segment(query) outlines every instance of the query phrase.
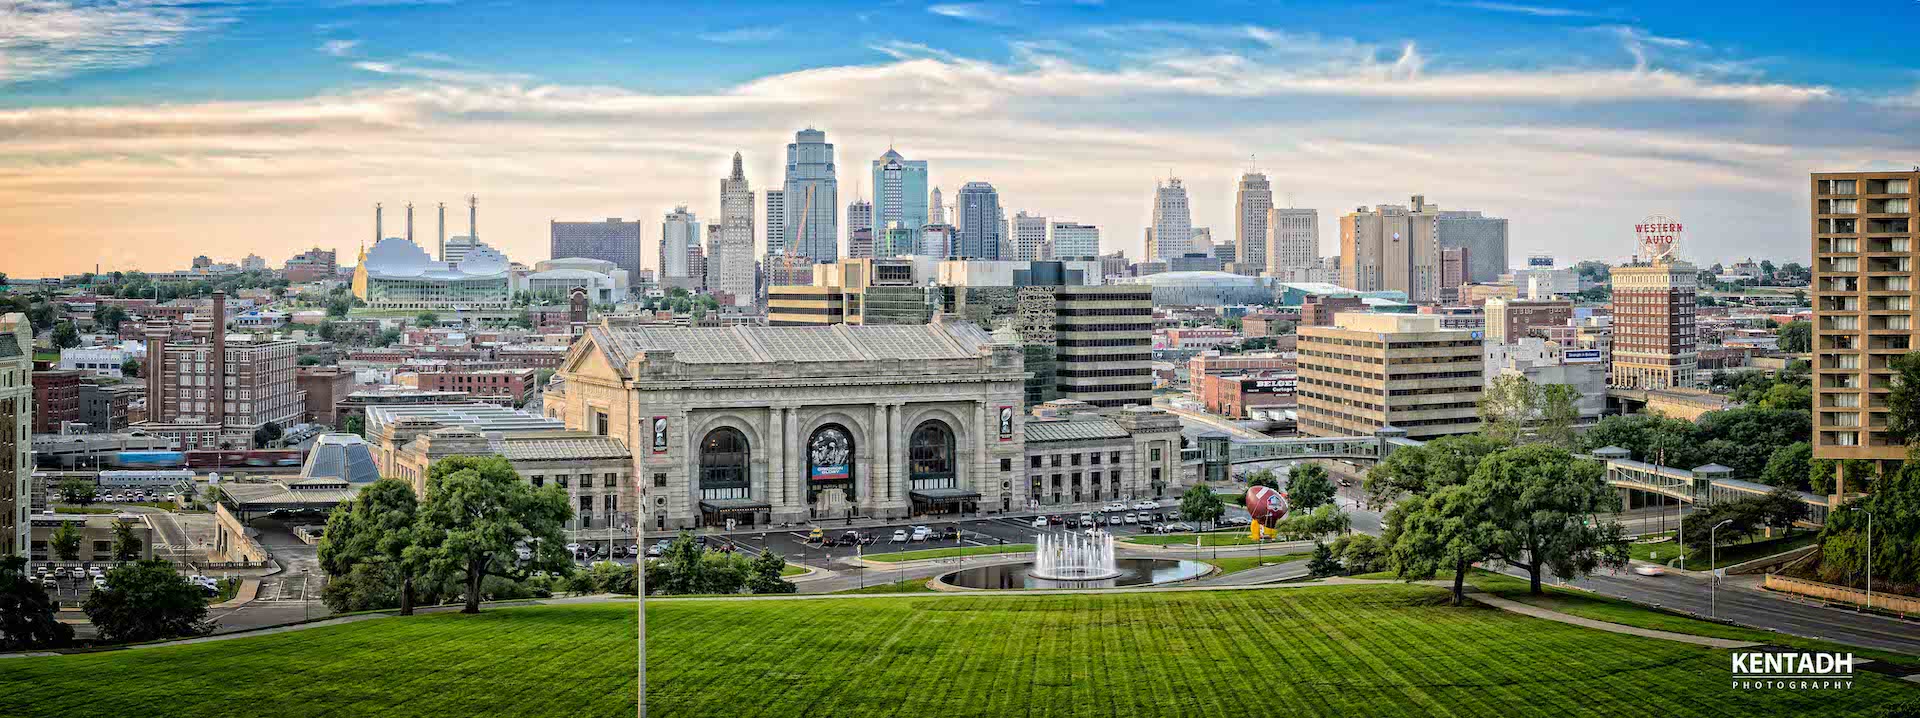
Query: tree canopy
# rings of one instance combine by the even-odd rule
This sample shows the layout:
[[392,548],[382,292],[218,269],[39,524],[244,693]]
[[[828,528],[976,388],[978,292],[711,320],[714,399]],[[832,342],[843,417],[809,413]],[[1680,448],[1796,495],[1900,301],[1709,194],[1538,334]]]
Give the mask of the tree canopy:
[[1310,511],[1318,507],[1329,504],[1333,501],[1336,489],[1327,471],[1323,466],[1313,463],[1301,463],[1295,465],[1290,471],[1287,483],[1288,500],[1295,510]]
[[1225,512],[1224,502],[1207,487],[1202,485],[1196,485],[1188,488],[1182,495],[1180,501],[1180,511],[1184,520],[1209,523],[1218,520]]
[[92,591],[84,605],[85,612],[104,640],[111,642],[136,642],[202,634],[212,630],[212,625],[206,621],[207,605],[204,590],[179,574],[168,560],[148,559],[119,566],[107,572],[105,588]]
[[[412,615],[415,579],[422,567],[407,560],[407,550],[413,543],[418,506],[418,501],[410,485],[398,479],[382,478],[362,488],[352,500],[334,507],[317,553],[321,566],[332,577],[350,579],[356,567],[366,564],[376,565],[388,575],[396,578],[400,588],[394,597],[402,615]],[[376,578],[363,572],[361,578],[368,581]],[[343,589],[342,596],[353,594]]]
[[13,651],[63,647],[72,642],[74,632],[72,627],[57,620],[57,604],[47,596],[43,587],[28,574],[26,556],[0,555],[0,650]]
[[1597,515],[1619,511],[1618,495],[1605,483],[1603,466],[1595,461],[1576,458],[1565,450],[1537,444],[1507,449],[1483,459],[1468,486],[1486,498],[1494,529],[1491,535],[1491,553],[1506,563],[1528,570],[1532,593],[1542,593],[1542,575],[1549,569],[1558,576],[1570,579],[1585,575],[1601,567],[1624,568],[1629,556],[1623,528],[1616,522],[1602,522]]
[[1502,443],[1476,434],[1448,436],[1433,440],[1422,445],[1397,448],[1368,472],[1364,485],[1371,502],[1380,503],[1403,494],[1427,494],[1445,486],[1463,484],[1470,478],[1482,458],[1505,447]]
[[[573,566],[565,545],[564,523],[573,515],[565,492],[555,484],[536,489],[523,482],[504,457],[450,457],[436,462],[428,472],[425,501],[419,506],[413,545],[406,548],[406,560],[425,569],[436,578],[463,578],[465,585],[465,613],[478,613],[483,579],[490,575],[521,582],[537,570],[563,571]],[[516,548],[524,545],[530,549],[531,559],[516,562]]]

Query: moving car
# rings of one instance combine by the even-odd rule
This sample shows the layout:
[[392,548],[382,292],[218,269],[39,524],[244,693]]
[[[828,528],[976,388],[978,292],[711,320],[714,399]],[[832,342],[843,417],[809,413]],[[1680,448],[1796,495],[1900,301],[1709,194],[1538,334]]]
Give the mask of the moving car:
[[1632,569],[1634,573],[1643,576],[1661,576],[1667,573],[1666,567],[1653,564],[1636,564]]
[[907,531],[903,529],[899,529],[894,531],[890,540],[891,543],[904,543],[909,541],[909,536]]
[[1035,516],[1031,524],[1032,528],[1046,528],[1049,524],[1049,518],[1042,516]]
[[808,543],[822,543],[825,539],[825,534],[823,529],[817,527],[810,530],[805,540]]
[[1129,507],[1125,504],[1120,502],[1112,502],[1105,504],[1101,509],[1106,512],[1111,512],[1124,511]]
[[837,544],[843,546],[854,546],[859,545],[861,541],[861,537],[858,532],[849,530],[843,533],[838,539]]
[[1047,517],[1047,523],[1050,525],[1061,525],[1065,519],[1060,515],[1051,515]]

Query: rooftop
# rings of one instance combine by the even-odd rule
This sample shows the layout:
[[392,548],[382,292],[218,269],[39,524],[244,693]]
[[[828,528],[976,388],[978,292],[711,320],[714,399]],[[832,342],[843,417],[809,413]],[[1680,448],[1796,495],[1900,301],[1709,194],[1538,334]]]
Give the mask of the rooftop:
[[987,332],[968,322],[948,322],[936,324],[895,326],[837,325],[821,327],[764,327],[742,326],[713,328],[642,325],[591,328],[588,335],[616,366],[624,366],[636,356],[651,351],[672,351],[679,362],[698,364],[748,364],[781,362],[851,362],[896,359],[915,361],[976,358],[979,347],[992,341]]
[[1102,418],[1070,418],[1057,420],[1029,420],[1024,426],[1024,435],[1027,442],[1067,441],[1126,438],[1132,435],[1113,420]]
[[520,432],[565,429],[564,424],[558,420],[485,403],[473,402],[461,404],[424,404],[377,406],[367,407],[366,431],[371,435],[377,433],[388,424],[407,419],[426,420],[446,426],[462,426],[481,432]]

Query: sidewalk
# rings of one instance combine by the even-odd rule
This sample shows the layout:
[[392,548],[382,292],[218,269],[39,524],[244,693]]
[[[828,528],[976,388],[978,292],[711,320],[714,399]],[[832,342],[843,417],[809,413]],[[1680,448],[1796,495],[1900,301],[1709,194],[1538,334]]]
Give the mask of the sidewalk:
[[1691,644],[1714,648],[1730,649],[1747,648],[1765,645],[1757,642],[1715,638],[1648,629],[1578,617],[1522,603],[1476,591],[1470,591],[1465,595],[1469,599],[1496,608],[1510,612],[1562,623],[1610,632]]

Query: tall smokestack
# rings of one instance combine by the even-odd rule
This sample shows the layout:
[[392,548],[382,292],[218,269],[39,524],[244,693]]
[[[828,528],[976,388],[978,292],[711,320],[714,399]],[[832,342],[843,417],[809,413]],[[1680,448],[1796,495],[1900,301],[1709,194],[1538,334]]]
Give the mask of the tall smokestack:
[[441,201],[438,205],[438,259],[445,262],[445,243],[446,239],[445,230],[445,203]]
[[469,207],[469,235],[470,242],[478,243],[477,226],[477,196],[470,195],[468,199]]
[[412,242],[414,238],[413,229],[413,204],[410,202],[406,204],[406,231],[405,236],[408,241]]
[[214,389],[211,399],[213,407],[213,424],[224,427],[225,403],[229,393],[225,380],[226,340],[225,315],[225,292],[215,291],[212,297],[213,304],[212,351],[212,375],[210,382]]
[[377,244],[383,237],[382,205],[376,202],[376,216],[375,243]]

